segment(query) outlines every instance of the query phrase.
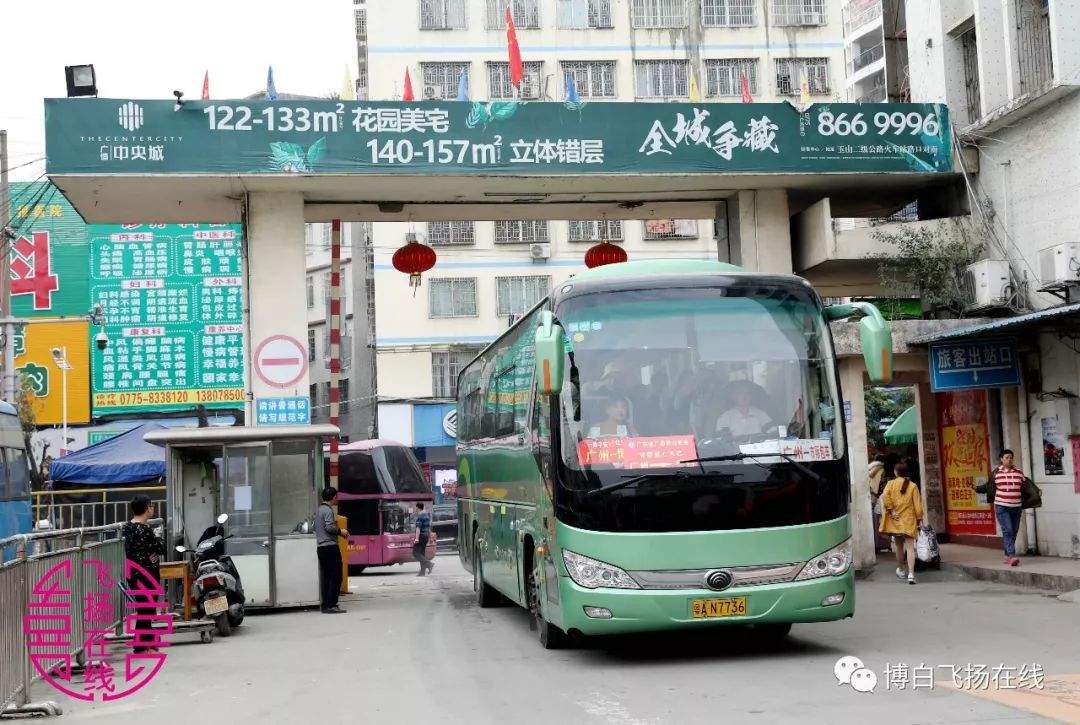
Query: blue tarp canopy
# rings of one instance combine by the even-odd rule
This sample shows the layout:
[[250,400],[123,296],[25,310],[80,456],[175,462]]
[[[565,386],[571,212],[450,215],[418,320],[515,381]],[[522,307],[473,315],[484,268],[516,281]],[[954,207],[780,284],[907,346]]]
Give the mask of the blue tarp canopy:
[[104,486],[131,484],[155,481],[165,476],[166,468],[166,451],[164,447],[143,441],[144,435],[151,431],[163,429],[163,425],[148,423],[136,427],[126,432],[53,461],[50,466],[49,477],[56,484]]

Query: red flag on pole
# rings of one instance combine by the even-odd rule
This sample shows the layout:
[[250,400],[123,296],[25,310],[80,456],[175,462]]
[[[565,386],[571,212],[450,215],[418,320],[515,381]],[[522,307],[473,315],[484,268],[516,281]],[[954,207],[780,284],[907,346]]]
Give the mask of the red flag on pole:
[[523,64],[520,49],[516,35],[516,31],[510,6],[508,5],[506,9],[506,21],[509,62],[510,80],[512,85],[520,90],[520,86],[524,76]]
[[402,99],[404,101],[413,101],[415,100],[409,69],[407,68],[405,73],[404,88]]
[[752,103],[753,100],[747,75],[744,72],[741,76],[741,99],[743,103]]
[[209,86],[208,71],[207,69],[204,75],[204,79],[202,89],[201,100],[205,101],[210,100],[209,91]]

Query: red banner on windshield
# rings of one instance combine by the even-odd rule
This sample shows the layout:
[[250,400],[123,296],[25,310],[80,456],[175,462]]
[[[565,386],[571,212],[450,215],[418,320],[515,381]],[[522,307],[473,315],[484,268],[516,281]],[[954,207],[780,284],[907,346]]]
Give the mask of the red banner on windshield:
[[634,437],[624,436],[586,439],[579,442],[579,461],[584,466],[602,466],[606,465],[619,468],[634,469],[689,466],[681,462],[698,457],[694,435],[681,435],[677,436]]

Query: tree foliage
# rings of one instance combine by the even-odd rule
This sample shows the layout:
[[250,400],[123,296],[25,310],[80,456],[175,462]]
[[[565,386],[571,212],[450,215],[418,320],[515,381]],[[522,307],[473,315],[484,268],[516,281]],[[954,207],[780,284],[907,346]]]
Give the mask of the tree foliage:
[[883,421],[896,418],[905,410],[914,404],[914,395],[912,389],[867,388],[864,393],[864,401],[867,425],[867,440],[871,448],[881,448],[885,446]]
[[48,455],[49,445],[48,441],[43,441],[39,450],[35,450],[32,437],[38,429],[37,418],[37,398],[30,382],[24,375],[19,375],[19,388],[16,394],[16,409],[23,436],[26,453],[30,463],[30,477],[32,490],[43,490],[48,476],[48,469],[51,459]]
[[918,296],[929,309],[948,311],[960,316],[964,311],[966,299],[961,285],[963,271],[970,264],[978,260],[983,250],[983,244],[971,238],[965,226],[958,223],[939,221],[936,225],[914,224],[902,224],[894,231],[874,231],[874,238],[895,247],[895,253],[875,255],[882,284],[888,294],[895,297]]

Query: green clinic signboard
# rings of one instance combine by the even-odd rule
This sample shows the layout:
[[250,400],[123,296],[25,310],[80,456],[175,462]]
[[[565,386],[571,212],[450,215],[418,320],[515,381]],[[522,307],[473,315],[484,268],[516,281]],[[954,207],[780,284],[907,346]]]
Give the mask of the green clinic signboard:
[[57,188],[47,181],[27,183],[15,182],[10,185],[11,226],[15,236],[9,247],[11,271],[11,308],[13,316],[23,318],[85,315],[89,309],[87,226]]
[[944,104],[818,104],[801,111],[789,103],[618,103],[486,102],[186,101],[178,111],[171,100],[79,99],[45,100],[47,167],[50,174],[425,174],[433,173],[526,176],[609,174],[759,174],[891,172],[932,173],[952,171],[950,121]]
[[242,407],[244,396],[243,293],[242,239],[239,224],[134,224],[90,226],[90,288],[93,301],[102,305],[109,342],[104,352],[93,345],[92,407],[94,416],[189,409],[201,404],[209,409]]

